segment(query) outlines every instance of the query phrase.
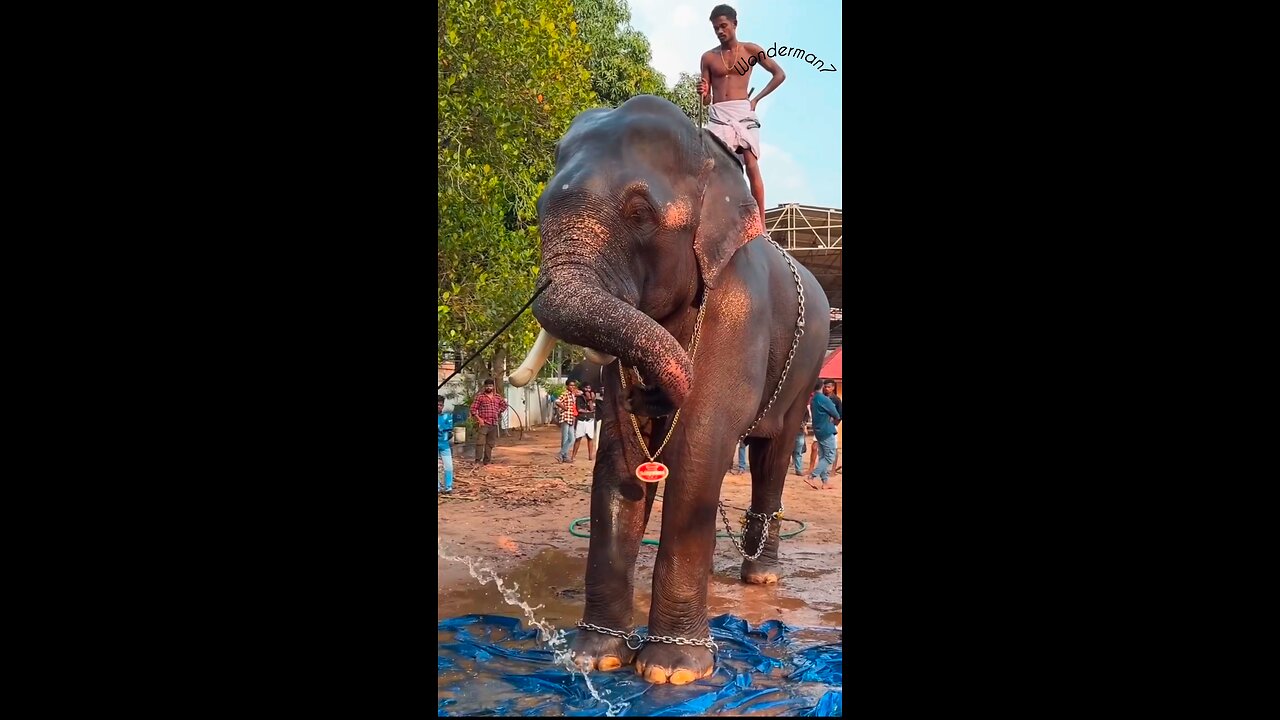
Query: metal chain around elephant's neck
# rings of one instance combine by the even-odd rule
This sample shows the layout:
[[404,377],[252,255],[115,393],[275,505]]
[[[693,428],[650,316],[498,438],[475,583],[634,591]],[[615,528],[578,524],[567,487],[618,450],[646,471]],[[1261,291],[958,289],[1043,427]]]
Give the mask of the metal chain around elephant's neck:
[[[680,416],[680,410],[677,409],[665,437],[657,450],[650,454],[634,414],[628,413],[639,443],[640,449],[649,461],[638,466],[635,471],[636,476],[643,482],[657,482],[669,476],[669,469],[665,464],[657,462],[657,458],[670,440]],[[702,301],[696,319],[689,351],[690,364],[691,366],[695,357],[702,324],[709,295],[709,288],[704,288]],[[622,392],[625,393],[627,388],[625,374],[621,361],[618,362]]]

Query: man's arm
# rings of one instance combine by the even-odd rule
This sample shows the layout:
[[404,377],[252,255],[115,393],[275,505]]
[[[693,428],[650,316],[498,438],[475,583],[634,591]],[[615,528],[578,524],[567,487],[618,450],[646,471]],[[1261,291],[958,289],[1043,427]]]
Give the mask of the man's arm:
[[699,90],[702,106],[705,107],[709,105],[711,101],[711,95],[710,74],[708,66],[708,54],[704,53],[700,59],[700,73]]
[[833,418],[833,420],[839,420],[840,416],[831,400],[822,395],[818,395],[814,397],[819,407]]
[[759,101],[779,87],[786,78],[784,70],[776,63],[774,59],[769,57],[760,46],[746,42],[747,50],[758,58],[760,66],[772,75],[771,79],[764,89],[751,100],[750,106],[753,111]]

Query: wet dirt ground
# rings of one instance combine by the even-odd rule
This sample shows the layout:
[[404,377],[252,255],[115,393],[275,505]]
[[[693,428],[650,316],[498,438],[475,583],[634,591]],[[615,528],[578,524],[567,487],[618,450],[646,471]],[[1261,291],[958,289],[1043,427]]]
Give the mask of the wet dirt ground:
[[[569,629],[581,617],[588,539],[569,534],[571,522],[589,515],[592,463],[587,460],[584,440],[575,464],[556,463],[560,431],[548,425],[499,439],[491,466],[475,466],[471,461],[471,446],[454,445],[455,487],[453,495],[438,495],[438,531],[445,553],[471,557],[502,575],[505,584],[518,583],[520,597],[532,606],[545,605],[535,615],[558,628]],[[802,533],[782,540],[780,551],[784,574],[777,585],[747,585],[738,578],[742,557],[727,538],[717,539],[709,596],[709,617],[731,612],[754,625],[773,618],[794,626],[842,627],[842,545],[841,516],[844,475],[832,475],[829,490],[814,490],[789,470],[784,496],[783,534],[799,529],[798,519],[808,524]],[[438,620],[476,612],[522,617],[521,611],[505,603],[492,584],[482,585],[470,576],[467,566],[438,557]],[[635,624],[647,626],[652,571],[658,547],[642,544],[636,568]],[[750,475],[726,474],[721,494],[735,535],[742,512],[750,504]],[[645,538],[658,540],[663,502],[656,501]],[[717,521],[719,533],[724,534],[723,521]]]

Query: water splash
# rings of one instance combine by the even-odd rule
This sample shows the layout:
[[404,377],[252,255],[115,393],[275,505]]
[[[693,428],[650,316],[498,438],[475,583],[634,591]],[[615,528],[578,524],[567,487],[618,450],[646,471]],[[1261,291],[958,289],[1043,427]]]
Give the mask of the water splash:
[[531,626],[537,628],[541,640],[552,650],[554,659],[568,670],[571,675],[581,675],[592,697],[607,706],[606,717],[616,717],[630,705],[625,702],[615,705],[605,698],[593,685],[586,672],[574,664],[572,651],[567,648],[567,633],[535,617],[534,611],[543,608],[541,604],[532,608],[518,596],[519,584],[514,582],[510,587],[505,586],[503,579],[491,568],[478,565],[482,561],[466,556],[453,556],[446,553],[443,539],[438,536],[438,554],[443,559],[464,564],[468,567],[470,574],[483,585],[493,583],[507,604],[520,608]]

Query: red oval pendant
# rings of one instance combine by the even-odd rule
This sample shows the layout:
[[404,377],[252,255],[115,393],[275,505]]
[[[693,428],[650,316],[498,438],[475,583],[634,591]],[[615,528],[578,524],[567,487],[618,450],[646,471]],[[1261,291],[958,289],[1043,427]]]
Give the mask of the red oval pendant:
[[637,477],[644,482],[657,482],[666,479],[669,474],[668,468],[664,464],[656,462],[646,462],[637,467],[635,472]]

